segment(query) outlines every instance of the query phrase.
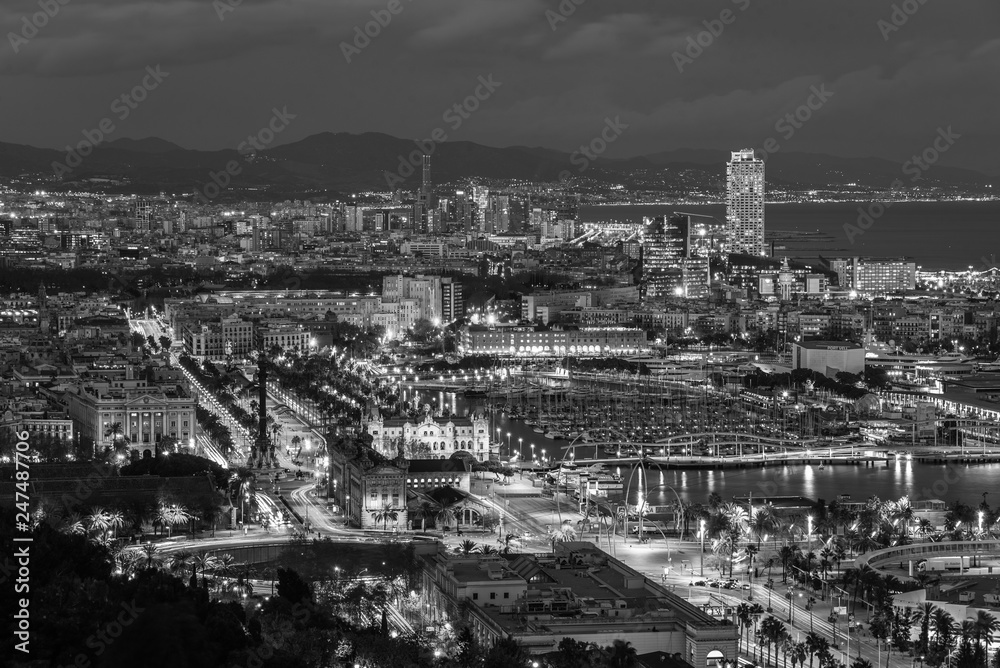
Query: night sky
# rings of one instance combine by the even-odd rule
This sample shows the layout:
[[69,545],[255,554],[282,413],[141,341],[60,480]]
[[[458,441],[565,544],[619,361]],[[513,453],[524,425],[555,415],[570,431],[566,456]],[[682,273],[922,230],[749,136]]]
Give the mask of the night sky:
[[[1000,109],[1000,4],[995,0],[919,0],[895,3],[888,0],[583,0],[413,0],[80,0],[40,0],[59,9],[29,40],[22,18],[40,12],[39,0],[3,0],[0,21],[5,37],[0,47],[0,141],[60,148],[107,117],[115,121],[110,139],[157,136],[191,149],[232,148],[268,124],[276,108],[296,116],[274,143],[288,143],[319,132],[381,132],[416,140],[444,127],[449,137],[497,146],[530,145],[570,151],[599,135],[609,117],[627,125],[606,155],[622,157],[683,148],[736,149],[776,137],[783,150],[904,159],[932,144],[938,128],[951,126],[961,137],[940,162],[1000,175],[997,120]],[[500,84],[455,130],[441,118],[446,111],[476,91],[479,76],[489,77]],[[169,74],[123,120],[112,102],[142,82],[149,65]],[[789,137],[789,124],[777,129],[778,120],[807,102],[813,89],[832,92]],[[355,50],[356,28],[373,21],[372,10],[392,18],[364,48]],[[690,45],[708,21],[720,35],[702,34],[701,54]]]

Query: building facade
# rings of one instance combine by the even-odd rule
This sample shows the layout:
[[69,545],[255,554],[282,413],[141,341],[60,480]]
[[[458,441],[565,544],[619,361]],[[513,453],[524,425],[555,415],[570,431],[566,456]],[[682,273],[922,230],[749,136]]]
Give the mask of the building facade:
[[753,149],[745,149],[740,151],[732,152],[730,161],[727,165],[727,244],[730,252],[760,256],[765,255],[764,236],[765,223],[764,218],[764,200],[765,194],[764,161],[756,158]]
[[373,439],[372,446],[385,456],[395,457],[400,449],[415,441],[428,449],[427,458],[446,459],[459,452],[469,453],[479,461],[486,461],[492,458],[489,421],[486,417],[480,414],[464,417],[446,417],[432,416],[428,411],[421,421],[398,418],[383,419],[380,415],[373,415],[364,427]]
[[648,349],[646,330],[618,327],[601,327],[573,329],[544,329],[532,326],[492,327],[470,325],[460,331],[459,353],[465,355],[542,356],[571,355],[584,357],[620,354],[636,354]]
[[[153,456],[158,443],[168,435],[184,444],[195,436],[195,412],[196,400],[180,386],[154,386],[116,387],[106,383],[85,383],[70,389],[65,393],[69,415],[82,436],[90,437],[101,447],[113,447],[115,438],[123,437],[128,441],[130,449],[142,457]],[[110,434],[109,427],[118,422],[122,430],[120,435]]]

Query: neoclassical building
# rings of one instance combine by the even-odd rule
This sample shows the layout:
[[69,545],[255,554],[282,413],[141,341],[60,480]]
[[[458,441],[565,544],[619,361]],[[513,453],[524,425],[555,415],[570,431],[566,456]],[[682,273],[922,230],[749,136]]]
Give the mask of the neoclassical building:
[[373,439],[372,446],[387,456],[395,456],[400,445],[415,441],[427,446],[429,453],[422,456],[426,458],[446,459],[458,452],[467,452],[480,462],[498,458],[499,451],[491,449],[489,421],[484,415],[479,414],[463,417],[433,415],[428,411],[422,420],[403,418],[384,419],[377,412],[373,412],[366,424],[366,429]]

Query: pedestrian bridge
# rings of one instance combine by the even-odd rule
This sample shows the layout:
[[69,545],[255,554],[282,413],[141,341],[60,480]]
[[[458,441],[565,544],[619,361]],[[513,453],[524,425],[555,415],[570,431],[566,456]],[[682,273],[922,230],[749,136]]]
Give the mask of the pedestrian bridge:
[[[935,557],[957,556],[994,557],[1000,554],[1000,540],[991,540],[934,542],[918,543],[891,547],[864,554],[855,559],[854,568],[861,568],[866,565],[884,575],[884,569],[903,562],[905,570],[908,563]],[[982,568],[973,567],[962,570],[962,575],[991,574],[1000,571],[991,567]]]

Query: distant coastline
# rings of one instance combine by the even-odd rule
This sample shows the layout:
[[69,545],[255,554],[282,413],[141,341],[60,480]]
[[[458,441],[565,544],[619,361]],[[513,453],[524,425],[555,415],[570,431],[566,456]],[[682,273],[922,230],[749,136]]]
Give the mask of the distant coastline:
[[[1000,257],[1000,239],[995,232],[1000,226],[1000,199],[920,201],[905,200],[893,203],[863,228],[863,234],[851,238],[845,231],[845,226],[858,226],[871,206],[871,201],[797,203],[793,202],[769,204],[765,212],[765,228],[768,242],[779,242],[786,246],[779,251],[790,258],[808,261],[822,255],[827,257],[844,255],[890,257],[901,256],[913,258],[922,270],[959,270],[988,268],[992,258]],[[709,203],[692,201],[655,204],[622,204],[580,205],[579,218],[582,222],[619,221],[641,222],[643,218],[679,211],[708,215],[725,220],[724,202]],[[816,233],[806,237],[801,233]]]

